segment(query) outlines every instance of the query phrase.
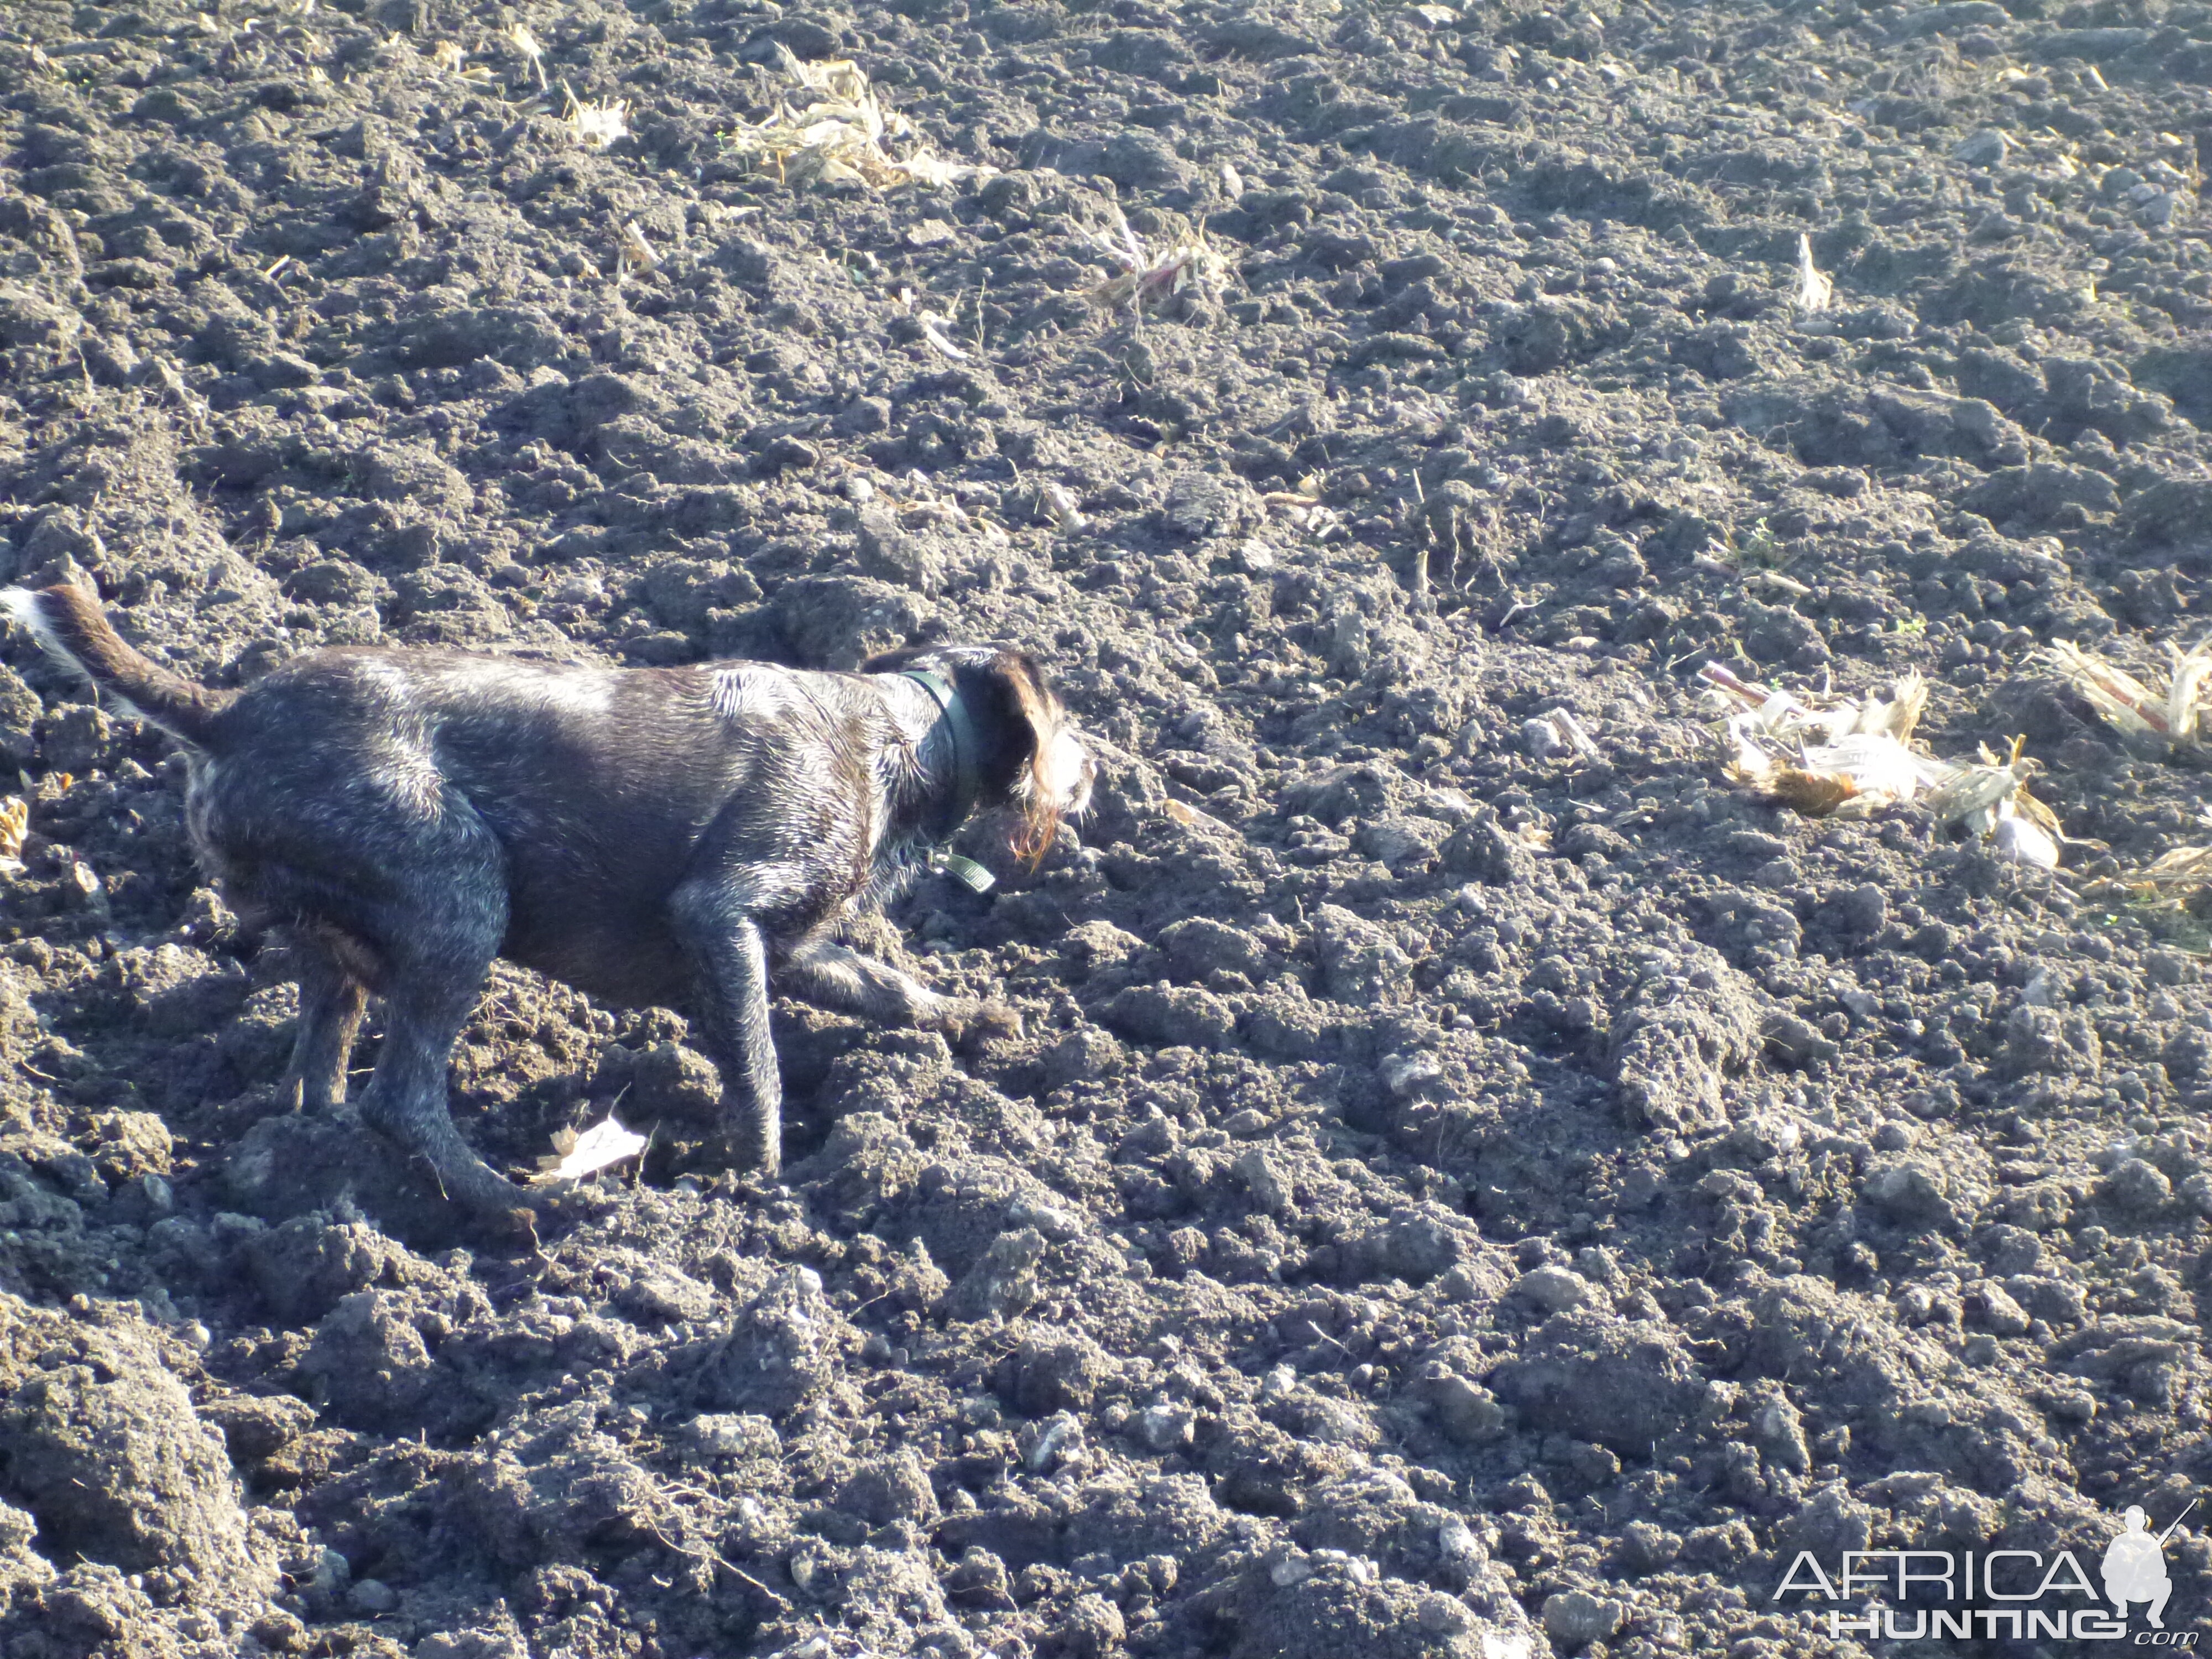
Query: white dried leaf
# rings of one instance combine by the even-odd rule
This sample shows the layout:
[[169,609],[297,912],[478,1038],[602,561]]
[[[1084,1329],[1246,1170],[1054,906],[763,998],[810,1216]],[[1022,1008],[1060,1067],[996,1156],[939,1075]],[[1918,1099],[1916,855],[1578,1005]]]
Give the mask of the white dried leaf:
[[611,1115],[607,1118],[581,1132],[562,1131],[554,1136],[556,1156],[540,1159],[540,1171],[535,1178],[540,1183],[582,1179],[641,1154],[647,1144],[646,1138],[621,1126]]
[[1942,785],[1949,777],[1953,769],[1915,752],[1887,732],[1849,733],[1832,743],[1808,749],[1803,756],[1808,770],[1835,773],[1849,778],[1857,796],[1879,799],[1881,805],[1908,802],[1928,788]]

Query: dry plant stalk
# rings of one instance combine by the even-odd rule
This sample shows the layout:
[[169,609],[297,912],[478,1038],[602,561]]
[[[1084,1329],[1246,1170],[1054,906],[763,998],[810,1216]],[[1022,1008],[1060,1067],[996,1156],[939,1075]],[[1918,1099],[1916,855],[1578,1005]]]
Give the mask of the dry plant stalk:
[[2212,713],[2212,696],[2208,696],[2208,681],[2212,681],[2212,638],[2185,652],[2169,642],[2166,647],[2170,664],[2163,691],[2155,691],[2099,654],[2064,641],[2052,644],[2046,653],[2078,694],[2123,736],[2175,746],[2194,745],[2206,731],[2208,713]]
[[518,21],[508,29],[506,39],[530,63],[541,92],[549,90],[549,84],[543,64],[543,48],[526,26]]
[[660,257],[647,240],[641,228],[634,220],[623,223],[619,233],[619,258],[623,270],[636,270],[649,271],[657,268],[661,262]]
[[1038,485],[1038,501],[1042,510],[1058,527],[1073,532],[1085,529],[1087,521],[1080,510],[1076,496],[1064,485],[1055,481],[1047,480]]
[[1207,244],[1202,231],[1194,231],[1183,239],[1159,248],[1148,248],[1134,233],[1117,208],[1112,226],[1103,230],[1078,226],[1078,234],[1121,269],[1119,274],[1091,289],[1089,296],[1094,302],[1114,309],[1127,304],[1133,310],[1164,302],[1194,286],[1212,287],[1218,280],[1224,263]]
[[[791,185],[856,182],[883,190],[914,184],[941,185],[994,175],[999,170],[987,165],[957,163],[938,155],[904,117],[884,108],[860,67],[847,59],[805,64],[779,44],[780,66],[793,87],[768,118],[755,125],[742,125],[725,137],[727,145]],[[904,142],[903,155],[886,148],[889,141]]]
[[1796,300],[1798,309],[1816,313],[1827,309],[1833,298],[1833,286],[1831,278],[1817,268],[1808,235],[1801,232],[1798,253],[1798,286]]
[[933,318],[918,313],[918,320],[921,331],[928,343],[943,355],[955,361],[968,361],[971,356],[969,352],[953,343]]

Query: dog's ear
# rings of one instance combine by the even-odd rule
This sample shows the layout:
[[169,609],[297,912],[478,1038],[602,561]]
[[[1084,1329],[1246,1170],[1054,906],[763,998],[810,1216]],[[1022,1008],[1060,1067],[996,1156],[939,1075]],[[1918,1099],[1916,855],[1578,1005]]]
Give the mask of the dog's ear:
[[1003,647],[981,670],[1005,729],[1010,733],[1009,753],[1003,759],[1008,793],[1022,816],[1022,825],[1013,842],[1014,851],[1034,865],[1048,851],[1056,838],[1066,790],[1051,774],[1057,741],[1065,723],[1064,713],[1036,662],[1022,652]]

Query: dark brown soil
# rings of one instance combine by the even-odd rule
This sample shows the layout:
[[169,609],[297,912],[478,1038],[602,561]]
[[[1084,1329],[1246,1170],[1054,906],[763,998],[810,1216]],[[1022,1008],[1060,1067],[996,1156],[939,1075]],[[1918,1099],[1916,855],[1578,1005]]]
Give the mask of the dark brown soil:
[[[2084,882],[2208,836],[2202,765],[2130,755],[2036,656],[2069,638],[2142,665],[2196,636],[2212,562],[2212,249],[2196,189],[2212,149],[2212,5],[2166,0],[1414,6],[1343,0],[779,5],[768,0],[6,5],[0,15],[0,577],[93,576],[130,633],[216,684],[323,644],[386,640],[654,664],[737,654],[834,665],[903,641],[1000,636],[1044,658],[1110,764],[1083,848],[984,900],[933,881],[891,917],[933,982],[1012,999],[1030,1035],[976,1053],[779,1005],[793,1119],[788,1185],[768,1190],[686,1161],[715,1083],[676,1015],[611,1012],[504,975],[456,1057],[464,1132],[511,1169],[608,1108],[657,1129],[643,1171],[536,1251],[468,1234],[356,1124],[272,1115],[293,994],[191,870],[170,747],[11,640],[0,673],[0,753],[32,806],[26,863],[0,906],[0,1650],[12,1659],[347,1653],[452,1659],[621,1656],[1757,1656],[1863,1652],[1772,1592],[1799,1549],[2102,1549],[2129,1502],[2164,1528],[2212,1475],[2200,1291],[2212,1214],[2212,1026],[2198,922],[2086,901]],[[2020,872],[1906,814],[1847,825],[1778,815],[1718,780],[1690,677],[1708,659],[1804,689],[1926,672],[1939,753],[2025,738],[2069,836],[2070,881]],[[947,189],[793,188],[745,169],[727,135],[772,108],[781,58],[852,58],[943,155],[1000,172]],[[1154,247],[1203,229],[1221,268],[1139,318],[1091,300],[1115,203]],[[2204,1618],[2212,1553],[2187,1525],[2167,1545],[2177,1630]],[[588,150],[559,119],[562,90],[630,103],[629,137]],[[1565,708],[1595,735],[1602,764],[1551,754],[1528,724]],[[1800,235],[1836,287],[1824,313],[1793,305]],[[506,29],[541,41],[550,100]],[[631,223],[660,263],[623,270]]]

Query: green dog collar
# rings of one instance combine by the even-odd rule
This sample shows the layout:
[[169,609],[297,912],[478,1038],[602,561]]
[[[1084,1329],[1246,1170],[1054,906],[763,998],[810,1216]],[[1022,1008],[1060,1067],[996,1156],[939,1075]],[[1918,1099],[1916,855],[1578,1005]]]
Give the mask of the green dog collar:
[[[981,744],[971,714],[952,684],[935,670],[908,669],[900,672],[923,688],[940,710],[940,720],[952,750],[953,787],[945,806],[937,814],[928,830],[929,840],[940,843],[948,840],[974,810],[981,792],[980,763]],[[992,884],[988,872],[971,860],[945,853],[936,864],[980,894]]]

